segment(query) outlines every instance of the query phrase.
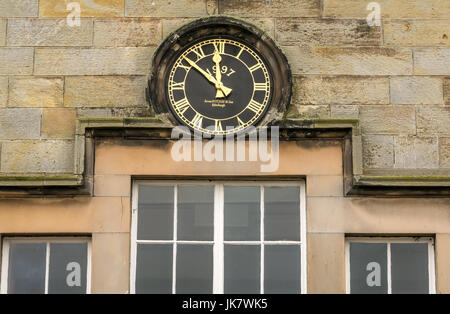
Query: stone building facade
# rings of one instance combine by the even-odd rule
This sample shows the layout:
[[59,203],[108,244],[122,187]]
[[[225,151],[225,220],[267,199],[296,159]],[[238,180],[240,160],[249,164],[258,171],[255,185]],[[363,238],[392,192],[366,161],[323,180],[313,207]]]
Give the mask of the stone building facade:
[[[371,1],[358,0],[0,0],[0,231],[1,235],[82,235],[92,238],[92,292],[130,292],[130,237],[133,180],[148,177],[188,177],[253,176],[256,172],[238,168],[188,167],[178,168],[174,163],[160,169],[154,165],[144,166],[149,155],[161,162],[170,156],[151,145],[146,149],[126,142],[128,129],[151,128],[171,129],[170,123],[149,105],[146,90],[155,50],[170,34],[189,22],[212,16],[228,16],[252,24],[266,33],[284,52],[291,68],[293,86],[291,102],[280,123],[310,130],[327,130],[326,141],[299,148],[298,159],[290,158],[290,148],[286,146],[286,157],[274,179],[290,175],[306,176],[306,192],[308,260],[308,292],[346,293],[345,239],[352,235],[405,236],[431,236],[436,247],[436,292],[450,292],[450,10],[450,2],[443,0],[378,0],[382,24],[369,26],[366,18],[373,12],[366,8]],[[70,26],[68,5],[74,1],[80,5],[80,25]],[[113,139],[100,131],[113,129],[122,132]],[[120,171],[122,161],[127,163],[126,155],[137,159]],[[112,269],[119,274],[113,279],[109,278],[107,272]],[[322,138],[318,132],[313,138]]]

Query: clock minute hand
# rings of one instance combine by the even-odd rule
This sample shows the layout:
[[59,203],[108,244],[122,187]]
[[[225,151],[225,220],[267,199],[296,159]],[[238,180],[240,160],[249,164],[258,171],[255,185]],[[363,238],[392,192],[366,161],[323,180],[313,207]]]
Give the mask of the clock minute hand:
[[183,57],[189,64],[197,70],[211,82],[216,85],[218,84],[220,85],[220,89],[224,92],[225,95],[227,95],[231,93],[232,89],[228,88],[223,85],[223,83],[218,83],[216,79],[211,75],[202,69],[196,64],[191,60],[189,58]]

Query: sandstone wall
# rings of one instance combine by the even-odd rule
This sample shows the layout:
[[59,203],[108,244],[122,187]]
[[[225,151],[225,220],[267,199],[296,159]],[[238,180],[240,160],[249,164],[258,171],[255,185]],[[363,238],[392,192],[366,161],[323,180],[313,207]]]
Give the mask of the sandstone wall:
[[[80,117],[144,116],[153,114],[146,102],[144,92],[153,54],[156,48],[168,34],[184,24],[197,18],[218,15],[232,16],[257,25],[276,41],[286,54],[292,67],[294,87],[292,105],[286,116],[291,119],[327,118],[360,118],[363,137],[364,173],[450,174],[450,0],[380,0],[382,25],[369,27],[366,21],[368,0],[90,0],[0,0],[0,175],[40,173],[70,173],[73,169],[75,118]],[[69,27],[66,21],[69,2],[79,2],[81,6],[81,26]]]

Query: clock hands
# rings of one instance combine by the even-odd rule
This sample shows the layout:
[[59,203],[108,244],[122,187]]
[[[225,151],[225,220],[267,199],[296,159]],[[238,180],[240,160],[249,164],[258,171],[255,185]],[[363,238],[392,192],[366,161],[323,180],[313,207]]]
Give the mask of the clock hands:
[[[212,83],[215,84],[215,87],[222,92],[224,96],[221,97],[223,97],[227,96],[231,93],[232,89],[224,86],[222,82],[220,81],[219,81],[207,72],[200,68],[198,65],[188,58],[183,56],[184,59],[193,67],[197,70]],[[219,69],[220,70],[216,70],[216,73],[221,70]]]
[[213,58],[213,62],[216,64],[216,81],[217,79],[216,90],[217,88],[216,98],[224,98],[225,96],[219,84],[222,84],[221,79],[222,75],[221,74],[220,62],[222,61],[222,58],[219,53],[215,44],[215,50]]

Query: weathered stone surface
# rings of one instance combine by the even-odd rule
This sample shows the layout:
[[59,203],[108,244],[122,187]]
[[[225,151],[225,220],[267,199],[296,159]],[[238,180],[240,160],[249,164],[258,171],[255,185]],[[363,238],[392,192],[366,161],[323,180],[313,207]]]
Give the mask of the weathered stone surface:
[[[381,18],[419,18],[423,19],[436,18],[448,18],[450,15],[450,7],[447,1],[435,0],[429,0],[425,1],[421,0],[377,0],[376,2],[381,6]],[[323,0],[323,17],[330,17],[366,18],[369,14],[371,12],[366,9],[370,1],[350,0]]]
[[90,19],[80,19],[80,26],[70,27],[67,23],[66,19],[10,19],[8,23],[8,33],[7,42],[8,46],[91,46],[93,37],[93,21]]
[[361,127],[364,134],[415,134],[416,130],[415,110],[414,106],[361,106],[360,111]]
[[294,77],[293,84],[293,102],[301,104],[311,104],[316,105],[337,104],[341,105],[356,104],[389,104],[389,78],[383,78],[358,77],[346,76],[340,77],[332,76],[328,77],[324,76],[309,76],[307,77]]
[[[195,18],[172,18],[168,19],[162,19],[163,31],[163,38],[165,38],[178,29],[187,24],[195,20]],[[271,18],[246,18],[244,21],[255,26],[264,31],[268,35],[273,38],[275,38],[275,20]]]
[[363,136],[363,156],[364,168],[392,168],[394,164],[394,137],[385,135],[374,135],[370,136]]
[[437,137],[431,137],[401,136],[395,137],[395,161],[394,168],[439,168],[439,162],[438,141]]
[[365,47],[310,47],[284,46],[283,48],[290,63],[293,74],[322,74],[345,75],[408,75],[412,74],[412,50],[405,48],[387,48]]
[[417,106],[417,130],[418,134],[429,135],[450,135],[450,107],[440,106]]
[[33,48],[0,48],[0,75],[31,75],[33,71]]
[[70,139],[74,137],[75,132],[75,128],[76,110],[67,108],[47,108],[43,109],[42,118],[42,125],[41,134],[43,138],[47,138]]
[[158,45],[162,39],[162,24],[160,20],[150,19],[104,19],[104,20],[95,20],[94,41],[94,46],[101,47],[128,47],[147,46]]
[[294,1],[288,0],[273,0],[269,1],[263,0],[222,0],[219,4],[219,14],[252,17],[320,17],[320,0],[298,0]]
[[8,99],[8,77],[4,76],[0,76],[0,107],[5,107]]
[[145,89],[147,84],[147,80],[145,76],[117,77],[66,77],[64,101],[65,106],[78,107],[118,107],[141,106],[146,106]]
[[124,15],[124,0],[79,0],[75,1],[71,0],[39,0],[39,11],[40,17],[67,17],[71,11],[67,11],[67,4],[74,2],[78,2],[80,5],[81,13],[81,17],[120,17]]
[[396,21],[383,21],[383,26],[384,42],[387,45],[402,46],[450,46],[450,23],[446,20],[416,20],[402,21],[398,20]]
[[440,167],[445,168],[450,168],[450,137],[447,137],[443,138],[439,138],[439,144],[440,162]]
[[125,16],[130,17],[199,17],[207,15],[207,7],[204,0],[179,0],[175,1],[171,0],[160,0],[156,1],[140,0],[127,0],[125,8]]
[[38,0],[2,0],[0,3],[0,17],[38,17]]
[[390,81],[391,99],[391,103],[396,104],[443,104],[443,83],[441,78],[423,77],[416,76],[414,77],[393,77]]
[[414,74],[419,75],[450,75],[450,48],[414,48]]
[[92,49],[76,48],[36,48],[35,75],[147,75],[150,71],[151,63],[154,49],[149,47],[133,47],[128,48],[96,48]]
[[331,105],[330,108],[331,117],[334,118],[355,118],[355,119],[359,117],[359,108],[358,106],[350,105]]
[[113,107],[115,108],[76,108],[77,113],[77,117],[136,117],[147,117],[154,116],[152,109],[147,106],[145,107],[139,107],[119,108]]
[[9,82],[9,98],[8,107],[53,107],[62,106],[63,102],[63,88],[64,82],[62,78],[32,77],[10,77]]
[[444,101],[446,105],[450,105],[450,78],[446,78],[444,81]]
[[365,20],[340,20],[318,19],[278,19],[276,24],[277,40],[281,45],[289,45],[293,44],[298,45],[323,45],[327,46],[334,45],[357,45],[373,46],[380,45],[382,40],[381,27],[370,27]]
[[48,140],[46,141],[18,141],[4,142],[2,148],[1,171],[9,173],[39,173],[43,172],[48,173],[69,172],[73,172],[73,141],[68,141]]
[[325,105],[307,105],[295,104],[291,104],[288,110],[287,116],[286,117],[290,119],[305,119],[322,118],[326,118],[330,117],[330,110],[329,106]]
[[4,46],[6,43],[6,30],[7,20],[5,19],[0,19],[0,46]]
[[0,139],[38,139],[40,135],[41,113],[41,109],[0,109]]

